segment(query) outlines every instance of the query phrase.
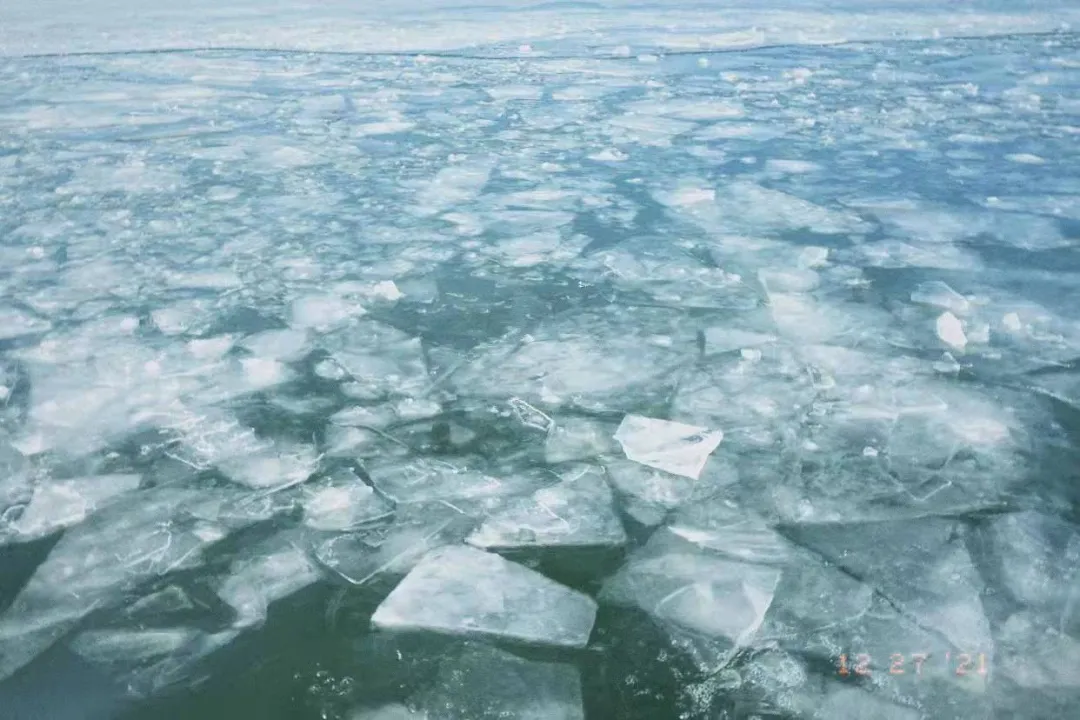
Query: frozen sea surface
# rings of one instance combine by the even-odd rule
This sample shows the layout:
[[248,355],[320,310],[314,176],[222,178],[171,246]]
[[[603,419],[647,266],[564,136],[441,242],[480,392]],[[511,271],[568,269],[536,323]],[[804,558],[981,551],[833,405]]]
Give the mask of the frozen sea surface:
[[3,719],[298,718],[589,718],[705,720],[755,718],[1063,718],[1080,716],[1080,185],[1080,11],[1070,3],[789,2],[724,10],[686,3],[407,4],[362,13],[343,1],[311,8],[194,2],[179,10],[111,2],[110,11],[54,0],[0,6],[0,710]]

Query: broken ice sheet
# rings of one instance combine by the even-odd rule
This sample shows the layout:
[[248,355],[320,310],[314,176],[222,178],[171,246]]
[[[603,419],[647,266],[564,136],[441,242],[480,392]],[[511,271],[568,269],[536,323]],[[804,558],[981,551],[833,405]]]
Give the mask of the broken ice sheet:
[[443,660],[433,685],[414,696],[409,704],[424,713],[423,717],[442,720],[482,720],[498,718],[513,718],[517,720],[584,720],[581,683],[577,669],[571,665],[523,659],[511,653],[475,643],[469,643],[462,651]]
[[218,469],[232,481],[255,489],[283,488],[303,483],[315,473],[319,465],[320,457],[316,452],[315,448],[309,445],[276,442],[249,454],[235,456],[222,460],[218,465]]
[[166,689],[188,681],[198,662],[230,643],[237,635],[237,631],[229,630],[212,633],[193,628],[178,627],[147,629],[104,629],[83,631],[69,642],[70,649],[88,662],[106,671],[110,677],[122,682],[127,692],[137,698],[151,697]]
[[538,490],[530,496],[510,503],[506,508],[494,514],[469,536],[467,542],[476,547],[496,550],[500,549],[542,547],[609,547],[623,545],[627,539],[620,520],[615,512],[613,495],[602,473],[592,466],[581,466],[568,469],[563,475],[564,480],[556,485]]
[[1031,614],[1059,632],[1075,634],[1080,632],[1080,530],[1066,520],[1032,511],[1025,511],[992,517],[977,533],[988,556],[986,560],[991,566],[1007,592],[1028,608]]
[[45,536],[56,531],[82,522],[90,514],[118,496],[137,488],[141,481],[140,475],[106,475],[100,476],[59,480],[46,480],[37,486],[28,505],[11,527],[21,542]]
[[613,435],[616,427],[613,423],[593,418],[564,415],[555,417],[554,426],[548,433],[545,439],[545,461],[550,464],[587,460],[616,452],[618,448]]
[[316,582],[320,577],[318,569],[303,550],[286,534],[272,539],[247,551],[248,555],[233,562],[230,575],[223,581],[218,590],[219,597],[234,608],[236,616],[233,622],[233,628],[246,628],[260,625],[266,620],[269,604],[287,597]]
[[969,311],[971,306],[969,300],[942,281],[929,281],[919,284],[912,292],[910,297],[912,302],[936,307],[960,316],[966,315]]
[[393,511],[393,505],[378,494],[350,470],[344,468],[325,480],[311,484],[306,490],[308,494],[304,502],[304,524],[316,530],[335,531],[346,531],[389,516]]
[[697,480],[710,456],[723,439],[723,432],[681,423],[633,415],[626,415],[613,437],[621,446],[628,459],[656,469]]
[[373,627],[384,630],[423,631],[462,636],[475,635],[539,645],[579,648],[587,645],[597,610],[595,601],[583,594],[565,587],[531,570],[493,554],[465,546],[451,546],[434,551],[421,560],[378,608],[372,618]]
[[604,466],[625,510],[636,520],[646,526],[655,526],[662,521],[667,512],[693,500],[706,498],[735,481],[738,476],[734,467],[718,458],[713,458],[707,465],[703,476],[699,480],[675,475],[623,458],[604,459]]
[[202,551],[228,535],[228,529],[213,522],[183,517],[184,511],[205,500],[205,493],[197,490],[163,487],[129,493],[65,533],[19,594],[0,622],[0,678],[7,677],[42,652],[91,611],[117,602],[127,590],[150,578],[198,566],[202,561]]
[[376,400],[389,396],[417,397],[430,381],[421,340],[388,325],[372,321],[363,321],[353,326],[340,330],[325,338],[322,344],[329,352],[333,360],[350,376],[362,394],[350,393],[353,397]]
[[917,709],[892,702],[861,689],[844,687],[834,684],[824,700],[813,715],[814,719],[829,720],[836,718],[874,718],[874,720],[921,720],[924,716]]
[[479,519],[446,502],[408,504],[397,507],[392,524],[360,529],[354,532],[329,538],[313,549],[314,557],[326,568],[354,586],[380,583],[385,580],[396,582],[407,573],[429,552],[440,547],[459,544],[477,524]]
[[870,522],[806,524],[787,528],[785,534],[873,587],[897,607],[917,619],[920,626],[936,633],[957,648],[993,648],[989,625],[980,598],[984,585],[964,544],[963,529],[955,520],[931,517],[912,520]]
[[515,333],[477,349],[471,362],[461,367],[448,378],[455,392],[463,397],[507,400],[516,397],[540,408],[571,407],[584,412],[602,412],[629,411],[645,402],[666,398],[677,380],[678,372],[692,357],[696,335],[685,316],[667,309],[618,307],[589,313],[574,311],[551,319],[526,336]]
[[1000,646],[998,657],[1001,664],[996,670],[1000,677],[1010,685],[1049,691],[1054,688],[1067,688],[1075,692],[1080,689],[1080,674],[1076,673],[1080,665],[1080,640],[1040,621],[1036,616],[1027,612],[1019,612],[1010,616],[995,633]]
[[407,460],[380,458],[366,464],[365,468],[377,489],[391,500],[399,503],[438,500],[449,501],[506,497],[520,494],[549,483],[553,478],[543,472],[517,472],[495,475],[489,474],[474,463],[444,461],[430,458],[411,458]]
[[760,517],[728,500],[718,497],[714,497],[700,502],[689,504],[679,511],[668,526],[669,532],[698,546],[741,561],[765,564],[785,564],[791,557],[791,545]]
[[724,558],[680,537],[666,528],[654,533],[646,545],[631,555],[625,566],[606,582],[601,594],[601,601],[620,606],[638,607],[656,618],[681,630],[726,642],[729,650],[747,645],[763,622],[781,575],[780,568],[740,562]]

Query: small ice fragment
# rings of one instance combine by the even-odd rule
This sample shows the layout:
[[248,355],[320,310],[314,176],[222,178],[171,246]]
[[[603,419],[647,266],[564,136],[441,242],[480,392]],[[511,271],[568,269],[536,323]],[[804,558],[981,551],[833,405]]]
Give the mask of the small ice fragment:
[[318,377],[328,380],[341,380],[347,376],[347,372],[338,364],[331,359],[325,359],[316,364],[314,368],[314,372]]
[[194,357],[201,360],[216,360],[221,358],[232,348],[234,341],[233,337],[229,335],[203,339],[194,339],[188,342],[188,351]]
[[465,546],[450,546],[435,550],[424,557],[378,607],[371,619],[372,627],[384,630],[422,631],[459,636],[477,635],[547,646],[582,648],[588,643],[597,610],[597,603],[589,596],[561,585],[534,571],[494,554]]
[[523,425],[546,432],[553,427],[554,423],[551,417],[519,398],[515,397],[509,401],[510,407],[518,421]]
[[804,248],[800,253],[797,261],[798,267],[805,269],[811,269],[823,266],[827,263],[829,252],[827,248],[818,246],[810,246]]
[[739,352],[742,359],[748,362],[756,362],[761,360],[763,356],[761,350],[754,348],[744,348]]
[[347,321],[351,318],[365,315],[366,311],[360,305],[348,301],[343,298],[330,295],[301,297],[292,303],[290,325],[296,329],[302,329],[311,328],[321,332],[331,329]]
[[714,327],[704,330],[704,351],[707,356],[719,353],[724,353],[753,348],[777,341],[777,337],[773,335],[748,331],[725,327]]
[[939,338],[947,344],[958,350],[963,350],[967,343],[967,338],[964,332],[963,327],[959,319],[951,312],[946,311],[937,318],[936,325],[936,331]]
[[709,457],[723,439],[723,432],[719,430],[711,431],[705,428],[635,415],[626,415],[613,437],[621,446],[627,458],[635,462],[676,475],[697,480]]
[[1011,332],[1017,333],[1022,330],[1022,323],[1019,316],[1016,312],[1011,312],[1004,315],[1002,319],[1002,323],[1005,328]]
[[1012,162],[1023,164],[1040,165],[1046,162],[1044,158],[1033,154],[1025,153],[1016,153],[1012,154],[1006,154],[1006,159]]
[[372,297],[384,299],[390,301],[395,301],[405,296],[393,281],[383,281],[375,284],[372,288],[370,294]]
[[912,293],[910,297],[912,302],[933,306],[960,315],[966,314],[970,308],[970,303],[966,298],[958,293],[945,283],[940,281],[931,281],[920,284]]
[[250,357],[252,358],[245,358],[240,361],[246,380],[255,387],[266,387],[281,383],[288,375],[287,368],[275,359]]
[[0,384],[0,402],[6,402],[10,396],[11,390],[6,386]]

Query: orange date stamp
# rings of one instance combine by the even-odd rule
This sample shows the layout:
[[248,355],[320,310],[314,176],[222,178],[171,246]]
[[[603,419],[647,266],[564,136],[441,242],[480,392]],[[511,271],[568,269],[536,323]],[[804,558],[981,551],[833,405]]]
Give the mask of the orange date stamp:
[[876,662],[870,654],[840,654],[837,661],[837,673],[842,677],[864,677],[871,676],[875,673],[883,673],[895,676],[907,676],[920,677],[931,674],[939,675],[952,674],[959,677],[970,676],[987,676],[989,672],[989,662],[986,653],[955,653],[951,652],[939,653],[913,652],[911,653],[894,653],[889,656],[887,662]]

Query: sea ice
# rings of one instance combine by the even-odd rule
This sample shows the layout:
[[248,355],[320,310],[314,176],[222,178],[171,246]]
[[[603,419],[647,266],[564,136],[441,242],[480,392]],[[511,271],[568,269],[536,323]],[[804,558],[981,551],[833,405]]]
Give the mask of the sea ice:
[[606,582],[600,600],[618,605],[637,607],[680,630],[727,642],[731,649],[747,645],[761,626],[782,573],[778,568],[725,559],[665,529],[655,532],[647,544],[631,556],[625,566]]
[[68,531],[34,573],[0,621],[0,677],[7,677],[47,648],[91,611],[117,602],[125,592],[149,578],[199,566],[204,550],[227,535],[228,530],[212,522],[179,520],[184,509],[191,507],[203,497],[199,491],[164,487],[130,493]]
[[515,501],[489,518],[466,539],[469,544],[480,548],[492,550],[540,547],[597,547],[622,546],[627,539],[620,520],[615,512],[613,496],[603,475],[594,466],[577,466],[563,472],[564,480],[556,485],[538,490],[529,497]]
[[556,417],[554,426],[548,433],[545,439],[545,461],[552,464],[574,461],[581,461],[615,453],[619,448],[613,437],[615,428],[614,424],[587,417],[565,415]]
[[324,481],[314,483],[308,488],[309,494],[304,503],[304,524],[316,530],[331,531],[348,531],[368,523],[388,517],[393,511],[393,505],[379,495],[348,469],[339,471]]
[[919,284],[911,294],[912,302],[933,306],[957,315],[966,315],[970,309],[970,303],[968,299],[958,293],[942,281],[931,281]]
[[137,489],[141,481],[140,475],[106,475],[102,476],[43,481],[36,487],[28,505],[16,521],[12,523],[12,529],[21,541],[28,541],[80,523],[90,514],[122,494]]
[[[581,648],[588,643],[598,605],[588,596],[562,586],[536,572],[492,554],[464,546],[453,546],[431,552],[411,571],[378,608],[372,618],[373,627],[386,630],[427,631],[451,635],[482,636],[540,645]],[[433,605],[430,598],[438,598],[439,602]]]
[[433,685],[412,697],[410,704],[423,710],[423,717],[444,720],[482,720],[498,718],[513,718],[517,720],[585,720],[581,684],[577,669],[570,665],[524,659],[505,651],[470,642],[462,651],[443,660]]
[[633,415],[626,415],[613,437],[619,442],[627,458],[638,463],[679,476],[698,479],[710,455],[719,445],[723,438],[723,432],[685,424]]
[[316,582],[320,576],[318,571],[305,552],[292,544],[281,542],[272,548],[268,542],[255,547],[257,553],[252,557],[242,558],[234,562],[231,571],[218,590],[219,597],[234,608],[236,614],[232,628],[247,628],[259,625],[266,621],[269,605],[273,602],[285,598]]
[[946,311],[939,316],[936,321],[936,333],[940,340],[956,350],[963,351],[967,345],[968,339],[964,331],[963,325],[959,319],[950,311]]
[[1080,531],[1066,520],[1031,511],[995,516],[988,522],[980,535],[993,559],[996,576],[1000,577],[1005,589],[1051,627],[1066,633],[1080,633]]

